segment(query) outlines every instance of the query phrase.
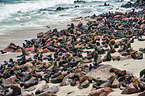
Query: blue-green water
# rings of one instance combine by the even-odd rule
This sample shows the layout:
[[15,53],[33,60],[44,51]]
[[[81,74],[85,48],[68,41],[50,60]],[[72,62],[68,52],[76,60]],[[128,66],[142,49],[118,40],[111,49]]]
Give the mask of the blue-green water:
[[[123,4],[124,4],[128,1],[121,2],[117,2],[114,0],[108,0],[110,1],[102,0],[84,0],[87,2],[85,3],[74,4],[74,0],[20,0],[16,1],[6,0],[0,0],[0,34],[5,34],[5,33],[15,29],[27,27],[33,27],[49,25],[54,24],[52,25],[59,24],[67,22],[70,22],[72,18],[78,17],[82,16],[83,17],[90,15],[96,14],[97,15],[106,12],[111,12],[120,11],[124,12],[130,10],[130,9],[121,8],[120,6]],[[60,11],[56,11],[57,6],[58,7],[63,7],[67,9]],[[110,6],[101,6],[99,5],[104,5],[105,2],[110,4]]]

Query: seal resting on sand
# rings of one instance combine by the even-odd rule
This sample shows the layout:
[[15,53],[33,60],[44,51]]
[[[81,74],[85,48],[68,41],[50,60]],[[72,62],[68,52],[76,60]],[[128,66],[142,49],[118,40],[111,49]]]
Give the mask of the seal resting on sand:
[[144,69],[140,71],[140,78],[145,75],[145,69]]
[[112,88],[108,87],[104,88],[103,88],[95,90],[90,92],[88,96],[106,96],[110,93],[113,92]]

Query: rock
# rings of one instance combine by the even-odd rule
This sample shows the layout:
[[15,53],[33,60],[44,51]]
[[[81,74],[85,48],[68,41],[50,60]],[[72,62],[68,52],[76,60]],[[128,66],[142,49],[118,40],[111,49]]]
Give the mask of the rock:
[[108,81],[104,83],[99,86],[101,88],[103,88],[108,87],[112,84]]
[[22,72],[23,78],[21,79],[25,82],[30,79],[32,78],[30,77],[32,77],[30,72]]
[[65,86],[69,85],[72,80],[71,79],[67,79],[63,81],[62,82],[60,85],[61,86]]
[[78,0],[74,1],[74,3],[86,3],[86,2],[81,0]]
[[57,6],[56,11],[60,11],[63,10],[68,9],[68,7],[64,8],[65,7],[58,7]]
[[64,10],[64,8],[62,7],[57,7],[56,11],[57,9],[57,11]]

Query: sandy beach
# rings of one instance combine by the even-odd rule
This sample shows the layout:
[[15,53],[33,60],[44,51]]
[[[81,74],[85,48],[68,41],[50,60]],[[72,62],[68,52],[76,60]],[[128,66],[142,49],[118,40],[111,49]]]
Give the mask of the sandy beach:
[[[6,32],[5,34],[1,35],[0,36],[0,50],[2,50],[7,47],[10,43],[16,43],[14,44],[18,45],[22,46],[22,43],[26,42],[23,40],[30,40],[37,37],[37,34],[41,32],[45,33],[46,32],[51,29],[52,30],[56,28],[59,30],[67,28],[67,24],[70,24],[68,23],[62,23],[64,24],[61,24],[57,25],[59,24],[53,25],[45,25],[48,27],[43,26],[39,27],[28,27],[21,29],[14,30],[10,32]],[[0,59],[1,57],[0,64],[1,64],[5,61],[9,60],[9,58],[15,58],[16,60],[16,56],[20,55],[22,53],[17,52],[19,53],[15,53],[9,52],[6,54],[0,54]],[[77,21],[76,25],[78,23]],[[49,27],[51,28],[46,28]]]
[[[7,33],[0,36],[0,46],[1,44],[0,49],[1,50],[5,48],[11,43],[13,42],[14,43],[18,45],[21,45],[22,47],[22,43],[26,41],[23,40],[29,40],[33,38],[36,38],[37,34],[38,33],[42,31],[43,32],[47,32],[48,29],[44,28],[26,28],[18,30],[14,30],[10,33]],[[6,54],[0,54],[0,59],[1,57],[0,64],[1,64],[5,61],[9,60],[9,58],[15,58],[16,60],[16,56],[20,55],[22,53],[13,53],[9,52]]]
[[[141,48],[145,48],[145,39],[144,28],[143,19],[145,19],[144,14],[145,10],[139,13],[138,17],[132,16],[132,14],[138,14],[132,11],[127,13],[108,13],[100,15],[98,17],[94,15],[92,16],[80,19],[74,19],[74,21],[61,24],[52,25],[48,25],[40,27],[26,28],[14,30],[10,32],[4,34],[0,36],[0,49],[6,54],[0,54],[0,63],[5,65],[1,65],[0,84],[1,84],[0,88],[6,88],[0,94],[7,94],[11,96],[15,95],[32,96],[86,96],[89,94],[94,94],[90,92],[92,92],[101,89],[98,94],[107,94],[109,96],[136,96],[145,90],[145,84],[141,81],[140,76],[140,71],[145,69],[145,53],[133,53],[136,52],[140,52],[139,49]],[[142,31],[139,33],[135,33],[134,31],[136,27]],[[110,88],[114,91],[106,91],[105,88]],[[122,94],[125,89],[129,93]],[[13,43],[16,45],[8,46],[11,43]],[[101,95],[88,95],[90,96],[99,96]],[[118,59],[114,59],[115,56],[120,58]],[[138,41],[140,36],[142,41]],[[29,40],[31,42],[25,42],[25,40]],[[14,60],[9,61],[11,57]],[[139,59],[141,55],[143,58]],[[52,30],[56,28],[58,30]],[[114,47],[118,45],[118,48]],[[125,54],[128,56],[122,56]],[[125,19],[127,21],[122,21]],[[142,79],[145,79],[143,76]],[[129,19],[131,18],[135,20]]]
[[[0,46],[1,49],[3,49],[9,44],[12,42],[13,42],[18,45],[23,45],[21,44],[25,41],[23,40],[29,40],[33,38],[36,38],[37,34],[41,32],[45,32],[44,33],[48,31],[48,28],[29,28],[27,29],[19,30],[15,30],[13,33],[4,35],[0,37],[0,43],[2,43],[2,46]],[[113,67],[117,68],[121,70],[125,70],[130,73],[132,73],[135,77],[139,78],[139,74],[141,70],[145,68],[145,63],[144,65],[145,59],[145,58],[142,59],[143,60],[126,59],[127,60],[118,61],[114,61],[104,62],[100,64],[107,65],[111,65]],[[72,92],[70,91],[74,92],[68,96],[88,96],[85,94],[89,94],[89,93],[92,89],[92,85],[94,84],[91,84],[88,88],[79,90],[78,87],[73,87],[69,85],[67,86],[61,87],[59,92],[57,92],[57,96],[66,96],[68,92]],[[0,59],[1,57],[0,63],[2,64],[4,60],[7,61],[10,59],[8,58],[14,58],[12,59],[17,60],[17,58],[16,57],[22,53],[17,52],[15,53],[9,52],[5,54],[0,54]],[[135,50],[139,50],[140,47],[145,47],[145,41],[139,41],[136,39],[135,38],[135,42],[131,44],[132,48]],[[115,91],[111,93],[107,96],[137,96],[138,93],[134,94],[127,95],[125,94],[121,94],[122,91],[119,89],[112,89]],[[43,82],[38,85],[37,85],[36,89],[31,92],[34,92],[34,94],[36,90],[42,86],[46,84],[44,81]],[[51,87],[52,86],[58,86],[59,84],[46,83]],[[118,53],[114,53],[116,54],[112,54],[112,56],[118,56]],[[61,25],[58,27],[55,28],[61,29]],[[78,24],[78,22],[73,22],[76,24]],[[65,28],[67,27],[63,25],[64,29]],[[145,54],[143,54],[143,58],[144,56],[145,57]],[[102,74],[103,77],[105,75],[103,74]],[[101,76],[101,74],[99,75]]]

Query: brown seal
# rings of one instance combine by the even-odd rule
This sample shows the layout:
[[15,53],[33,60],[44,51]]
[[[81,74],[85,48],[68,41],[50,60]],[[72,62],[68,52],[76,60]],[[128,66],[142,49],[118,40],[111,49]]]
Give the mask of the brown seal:
[[80,89],[89,87],[90,83],[90,81],[86,80],[77,87]]
[[119,76],[125,75],[126,74],[126,70],[123,70],[123,71],[116,68],[111,68],[109,71],[114,73]]
[[80,79],[80,83],[82,83],[87,80],[90,82],[92,82],[92,77],[90,76],[85,76],[81,78]]
[[67,74],[61,74],[63,75],[59,75],[58,77],[51,79],[51,83],[61,83],[62,82],[64,78]]
[[145,75],[145,69],[144,69],[140,71],[140,78]]
[[21,88],[19,84],[13,84],[12,86],[11,84],[11,89],[13,89],[12,93],[6,95],[9,96],[17,96],[23,94],[21,92]]
[[113,92],[112,88],[108,87],[104,88],[103,88],[92,91],[89,93],[89,96],[107,96],[109,93]]
[[24,83],[24,88],[28,88],[37,84],[38,84],[38,78],[32,77],[32,78]]

